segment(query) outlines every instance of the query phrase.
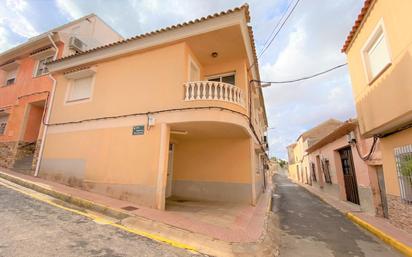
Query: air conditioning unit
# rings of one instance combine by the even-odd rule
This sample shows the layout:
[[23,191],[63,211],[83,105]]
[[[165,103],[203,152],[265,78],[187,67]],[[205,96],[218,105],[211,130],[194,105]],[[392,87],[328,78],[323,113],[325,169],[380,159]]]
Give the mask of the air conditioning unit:
[[347,135],[347,142],[350,143],[355,143],[356,141],[356,137],[354,131],[352,131],[348,134]]
[[78,38],[73,36],[74,37],[70,37],[69,44],[69,48],[76,51],[81,52],[83,52],[85,50],[86,46],[86,44]]

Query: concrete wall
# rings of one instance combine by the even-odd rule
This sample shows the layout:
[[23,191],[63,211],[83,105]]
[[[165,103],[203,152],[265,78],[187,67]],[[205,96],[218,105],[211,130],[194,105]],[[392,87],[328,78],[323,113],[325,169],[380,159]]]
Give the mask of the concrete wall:
[[155,197],[158,168],[160,137],[160,126],[153,127],[143,135],[137,136],[132,136],[132,125],[144,124],[145,119],[131,119],[129,120],[111,121],[104,124],[100,128],[84,127],[61,133],[51,130],[47,137],[44,152],[44,156],[41,162],[40,176],[69,185],[100,193],[155,208]]
[[238,202],[251,202],[251,184],[249,139],[201,139],[197,140],[180,142],[175,145],[174,160],[173,182],[172,193],[176,196],[188,199]]

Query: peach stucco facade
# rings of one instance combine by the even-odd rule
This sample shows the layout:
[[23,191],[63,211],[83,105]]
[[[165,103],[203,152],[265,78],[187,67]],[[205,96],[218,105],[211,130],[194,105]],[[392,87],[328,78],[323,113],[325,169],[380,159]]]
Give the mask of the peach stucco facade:
[[[352,35],[348,37],[347,43],[343,50],[347,55],[352,84],[354,98],[358,115],[360,130],[363,136],[370,137],[380,137],[384,177],[389,210],[389,219],[400,227],[412,231],[412,223],[410,218],[412,214],[412,186],[410,182],[410,177],[402,175],[397,168],[401,159],[412,154],[409,149],[412,144],[412,75],[410,71],[412,67],[412,47],[410,43],[412,39],[412,33],[410,26],[412,19],[410,12],[412,5],[411,1],[394,0],[394,1],[376,0],[367,2],[362,20],[355,25]],[[379,51],[379,55],[372,55],[373,61],[367,51]],[[379,67],[378,72],[370,73],[371,68]],[[370,50],[371,46],[377,46]]]
[[87,42],[85,48],[93,47],[122,39],[122,37],[105,24],[101,19],[92,14],[79,19],[32,38],[26,42],[0,54],[0,114],[2,121],[2,130],[0,134],[0,166],[17,170],[21,172],[32,174],[37,164],[37,156],[43,136],[42,130],[47,102],[50,97],[53,81],[49,76],[47,70],[44,65],[45,61],[63,57],[74,53],[69,44],[72,37],[76,37]]
[[[56,82],[55,92],[44,150],[40,166],[39,176],[77,187],[122,199],[153,208],[165,209],[167,197],[201,200],[237,202],[255,204],[260,194],[264,191],[266,151],[265,134],[267,124],[262,94],[260,89],[250,84],[249,80],[258,79],[258,67],[248,69],[254,61],[254,47],[251,32],[247,25],[249,17],[247,6],[243,6],[211,18],[164,30],[106,47],[52,62],[49,67]],[[89,78],[88,96],[78,101],[70,101],[71,93],[76,82],[84,77]],[[226,83],[222,79],[234,79]]]
[[[360,210],[374,215],[375,213],[383,217],[383,211],[379,191],[378,181],[376,176],[371,176],[370,172],[374,172],[381,164],[379,142],[371,160],[369,162],[362,160],[360,156],[366,156],[368,148],[372,143],[372,139],[365,139],[361,137],[358,127],[351,130],[355,135],[357,143],[359,147],[359,153],[354,144],[350,144],[345,130],[339,137],[322,146],[315,146],[309,149],[309,164],[313,165],[316,181],[312,175],[311,185],[322,193],[339,200],[350,203],[346,191],[349,186],[345,186],[344,172],[342,166],[342,160],[339,151],[342,149],[350,149],[353,165],[357,190],[359,201]],[[329,183],[325,178],[324,169],[328,170],[330,177]],[[325,161],[328,161],[328,167],[325,167]],[[370,165],[372,163],[375,165]]]

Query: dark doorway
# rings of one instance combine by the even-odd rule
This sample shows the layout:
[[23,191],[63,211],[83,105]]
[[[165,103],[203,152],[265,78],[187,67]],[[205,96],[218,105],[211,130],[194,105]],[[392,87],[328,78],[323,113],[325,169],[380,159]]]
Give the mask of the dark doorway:
[[352,152],[350,147],[348,147],[343,149],[339,150],[342,166],[344,178],[345,188],[347,199],[347,200],[351,202],[359,205],[360,204],[357,184],[355,171],[353,161]]

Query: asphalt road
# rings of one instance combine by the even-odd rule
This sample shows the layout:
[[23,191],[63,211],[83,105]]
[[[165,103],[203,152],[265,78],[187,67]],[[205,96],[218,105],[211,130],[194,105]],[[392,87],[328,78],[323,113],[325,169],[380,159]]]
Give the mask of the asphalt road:
[[280,229],[281,227],[280,257],[295,257],[299,256],[310,257],[395,257],[402,255],[347,219],[338,211],[301,187],[291,182],[290,180],[283,176],[276,175],[274,179],[277,186],[273,203],[273,211],[279,215]]
[[177,248],[142,237],[122,230],[112,226],[99,224],[85,217],[31,198],[13,190],[0,185],[0,257],[29,257],[57,256],[61,257],[76,256],[99,256],[103,257],[138,256],[199,256],[182,249]]

